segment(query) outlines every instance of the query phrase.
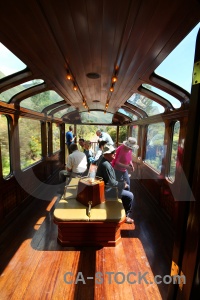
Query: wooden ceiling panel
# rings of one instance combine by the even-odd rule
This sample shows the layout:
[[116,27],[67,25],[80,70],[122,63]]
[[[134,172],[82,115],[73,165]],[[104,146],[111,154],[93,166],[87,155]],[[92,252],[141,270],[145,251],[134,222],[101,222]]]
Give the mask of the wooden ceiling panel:
[[[56,0],[17,0],[9,0],[0,4],[1,29],[0,41],[6,46],[28,66],[34,77],[43,79],[50,89],[55,89],[65,101],[82,111],[86,110],[81,103],[84,96],[90,109],[104,110],[106,102],[109,98],[109,111],[115,113],[138,88],[143,81],[151,82],[151,74],[160,63],[195,25],[200,19],[200,6],[198,1],[192,0],[171,0],[167,1],[159,0],[152,0],[148,1],[142,0]],[[66,75],[68,68],[72,74],[79,88],[76,93],[73,89],[73,82],[66,79]],[[118,80],[114,87],[114,92],[110,94],[111,79],[117,67]],[[100,74],[100,79],[90,79],[85,75],[91,72]],[[100,102],[92,102],[96,99]]]

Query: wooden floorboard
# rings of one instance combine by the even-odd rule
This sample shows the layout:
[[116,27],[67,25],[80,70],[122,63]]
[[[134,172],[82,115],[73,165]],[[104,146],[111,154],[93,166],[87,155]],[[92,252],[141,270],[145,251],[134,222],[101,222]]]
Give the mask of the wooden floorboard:
[[[44,299],[71,300],[75,299],[80,300],[134,299],[139,300],[149,299],[154,300],[167,299],[167,286],[163,284],[156,285],[153,281],[155,275],[168,276],[170,263],[169,259],[170,255],[166,250],[162,234],[151,219],[135,205],[134,212],[135,225],[123,224],[121,231],[121,242],[115,247],[80,247],[76,248],[72,247],[62,247],[57,242],[57,226],[53,222],[52,214],[55,204],[59,199],[59,194],[55,194],[49,201],[35,199],[31,205],[4,231],[0,237],[0,300]],[[146,273],[145,280],[141,280],[141,282],[133,283],[134,279],[138,281],[139,273],[141,276]],[[125,277],[130,274],[129,283]],[[103,276],[97,278],[97,272]],[[135,276],[130,273],[135,271]],[[78,282],[69,283],[72,280]]]

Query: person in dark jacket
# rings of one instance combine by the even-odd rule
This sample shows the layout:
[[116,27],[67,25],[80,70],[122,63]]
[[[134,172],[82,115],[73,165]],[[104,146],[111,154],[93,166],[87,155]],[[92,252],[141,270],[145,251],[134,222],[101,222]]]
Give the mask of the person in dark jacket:
[[[107,143],[104,147],[103,152],[103,157],[100,162],[98,166],[96,176],[101,177],[103,178],[105,185],[105,196],[108,201],[110,197],[111,198],[116,198],[117,195],[117,197],[121,199],[126,213],[126,223],[132,224],[134,221],[132,218],[132,211],[133,201],[134,197],[132,192],[126,190],[124,189],[128,187],[126,182],[120,182],[116,180],[116,177],[114,169],[111,164],[111,162],[115,157],[115,148],[111,145],[107,145]],[[116,196],[116,193],[116,187],[118,191]]]

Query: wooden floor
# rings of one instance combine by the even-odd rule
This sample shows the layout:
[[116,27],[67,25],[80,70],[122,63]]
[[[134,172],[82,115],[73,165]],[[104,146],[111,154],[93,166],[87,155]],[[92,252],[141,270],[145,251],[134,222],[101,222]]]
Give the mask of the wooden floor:
[[[52,214],[55,204],[59,199],[59,194],[55,194],[49,201],[41,200],[34,200],[32,204],[24,211],[16,221],[9,226],[0,237],[0,269],[1,273],[0,282],[0,300],[18,300],[26,299],[37,300],[41,299],[74,300],[94,300],[131,299],[142,300],[150,299],[152,300],[167,299],[167,285],[163,284],[156,285],[153,281],[155,275],[165,276],[169,274],[171,264],[168,251],[162,234],[148,212],[142,212],[135,204],[134,213],[135,225],[123,224],[121,232],[122,239],[120,243],[117,247],[97,248],[90,247],[76,248],[61,247],[57,242],[57,226],[53,223]],[[101,272],[102,276],[102,282],[97,277],[97,272]],[[140,276],[144,275],[146,272],[145,279],[139,280]],[[110,276],[107,272],[113,272]],[[135,271],[135,274],[128,274]]]

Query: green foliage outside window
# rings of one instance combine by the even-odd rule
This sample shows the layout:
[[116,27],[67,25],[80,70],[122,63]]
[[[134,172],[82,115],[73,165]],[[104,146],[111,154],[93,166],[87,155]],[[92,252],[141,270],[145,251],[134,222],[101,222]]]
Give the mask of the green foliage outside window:
[[52,125],[52,132],[53,142],[52,140],[53,146],[53,153],[55,153],[55,152],[60,150],[60,130],[59,126],[57,126],[54,122]]
[[40,122],[41,121],[24,118],[20,118],[19,121],[19,132],[20,152],[20,159],[21,169],[23,169],[35,163],[41,159],[41,126]]
[[174,126],[173,139],[171,153],[170,168],[169,177],[173,182],[175,178],[176,163],[177,159],[178,145],[179,136],[180,128],[180,123],[181,122],[177,121]]
[[164,153],[164,139],[165,125],[162,121],[162,123],[158,123],[149,125],[148,127],[147,138],[146,155],[145,162],[147,163],[160,173],[162,165],[162,160]]
[[10,157],[9,144],[8,125],[8,121],[6,116],[2,115],[0,115],[0,141],[1,153],[2,167],[3,177],[5,177],[9,175],[11,170],[10,169]]

